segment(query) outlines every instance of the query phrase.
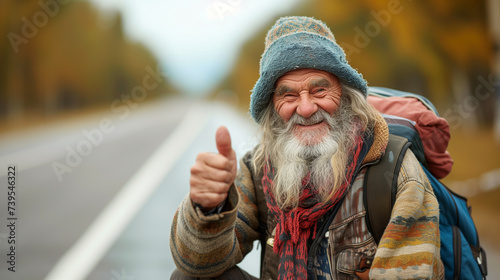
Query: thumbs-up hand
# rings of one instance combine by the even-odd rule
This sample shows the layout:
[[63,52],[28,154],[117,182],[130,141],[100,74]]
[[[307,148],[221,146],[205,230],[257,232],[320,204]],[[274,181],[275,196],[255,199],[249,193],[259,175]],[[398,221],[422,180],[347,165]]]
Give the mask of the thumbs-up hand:
[[222,126],[217,129],[215,137],[216,141],[216,145],[219,153],[212,153],[206,152],[198,154],[195,164],[191,167],[190,188],[190,197],[193,202],[201,205],[204,211],[208,211],[214,208],[225,200],[230,187],[235,180],[237,168],[237,161],[235,152],[232,148],[230,135],[226,127]]

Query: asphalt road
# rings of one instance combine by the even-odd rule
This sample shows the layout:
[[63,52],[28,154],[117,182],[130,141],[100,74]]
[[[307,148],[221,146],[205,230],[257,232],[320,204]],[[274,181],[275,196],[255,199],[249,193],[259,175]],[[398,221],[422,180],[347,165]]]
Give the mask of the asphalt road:
[[11,231],[6,227],[11,221],[7,219],[7,165],[15,165],[17,169],[16,176],[15,214],[16,219],[15,238],[15,252],[16,256],[15,273],[7,269],[12,266],[5,261],[0,262],[0,279],[43,279],[66,251],[70,248],[116,194],[165,139],[183,116],[187,102],[183,100],[174,100],[151,105],[142,105],[130,110],[128,115],[114,113],[110,110],[99,114],[85,117],[77,121],[63,122],[0,137],[0,210],[0,250],[3,260],[11,257],[5,257],[10,251]]
[[[168,246],[171,220],[177,207],[188,191],[189,169],[199,151],[216,151],[214,133],[219,125],[227,125],[233,140],[233,147],[239,156],[255,145],[255,128],[247,116],[238,113],[224,105],[203,103],[182,99],[172,99],[150,104],[140,104],[127,114],[111,110],[98,114],[14,134],[0,136],[0,240],[0,279],[71,279],[142,280],[169,279],[174,266]],[[15,216],[9,216],[7,209],[7,169],[9,165],[17,166]],[[16,272],[9,271],[10,231],[7,226],[12,220],[8,217],[15,217]],[[254,250],[240,266],[258,277],[260,252]],[[490,279],[500,278],[498,252],[488,252]]]

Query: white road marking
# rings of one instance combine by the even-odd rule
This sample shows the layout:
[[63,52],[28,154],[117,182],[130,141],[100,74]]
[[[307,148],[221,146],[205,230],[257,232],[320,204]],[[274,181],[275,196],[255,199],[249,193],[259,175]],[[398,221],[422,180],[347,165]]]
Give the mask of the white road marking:
[[148,160],[113,199],[82,236],[58,262],[45,279],[48,280],[85,279],[92,270],[102,258],[143,205],[154,192],[162,180],[189,147],[193,141],[200,133],[209,120],[202,105],[193,105],[186,115],[169,137],[153,154]]

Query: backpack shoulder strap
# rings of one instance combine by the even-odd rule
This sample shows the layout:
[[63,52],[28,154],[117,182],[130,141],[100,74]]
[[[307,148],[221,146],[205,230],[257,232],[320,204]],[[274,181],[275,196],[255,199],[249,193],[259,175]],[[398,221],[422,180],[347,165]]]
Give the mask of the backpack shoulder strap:
[[363,202],[367,213],[365,218],[368,229],[373,236],[377,244],[378,244],[384,232],[386,227],[390,220],[392,209],[394,204],[397,191],[397,184],[399,173],[406,151],[411,144],[406,138],[390,134],[388,144],[384,154],[377,163],[368,167],[366,171],[363,186]]

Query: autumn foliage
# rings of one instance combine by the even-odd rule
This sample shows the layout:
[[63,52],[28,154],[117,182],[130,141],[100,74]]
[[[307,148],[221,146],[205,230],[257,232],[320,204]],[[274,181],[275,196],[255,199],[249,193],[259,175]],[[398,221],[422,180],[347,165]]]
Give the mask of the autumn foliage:
[[[0,119],[19,119],[29,112],[43,116],[52,115],[65,110],[83,108],[98,105],[108,106],[115,100],[120,100],[130,95],[135,87],[144,83],[144,78],[152,70],[157,71],[158,63],[153,55],[141,44],[129,41],[124,35],[120,14],[104,15],[86,1],[56,0],[35,0],[21,1],[7,0],[1,2],[0,15],[0,34],[3,38],[0,42],[0,89]],[[156,75],[157,80],[151,82],[146,93],[142,93],[141,99],[150,98],[164,92],[168,85],[161,75]]]

